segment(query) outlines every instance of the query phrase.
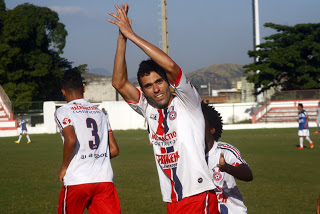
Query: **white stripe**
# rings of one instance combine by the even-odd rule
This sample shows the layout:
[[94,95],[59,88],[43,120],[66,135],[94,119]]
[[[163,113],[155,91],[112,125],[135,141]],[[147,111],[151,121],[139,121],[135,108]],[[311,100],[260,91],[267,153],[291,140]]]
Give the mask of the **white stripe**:
[[208,206],[208,197],[209,195],[207,191],[206,193],[206,197],[205,201],[206,203],[205,207],[204,214],[207,214]]
[[67,190],[67,186],[65,186],[65,190],[64,203],[64,209],[63,207],[64,211],[63,213],[66,214],[66,204],[67,192],[68,188]]

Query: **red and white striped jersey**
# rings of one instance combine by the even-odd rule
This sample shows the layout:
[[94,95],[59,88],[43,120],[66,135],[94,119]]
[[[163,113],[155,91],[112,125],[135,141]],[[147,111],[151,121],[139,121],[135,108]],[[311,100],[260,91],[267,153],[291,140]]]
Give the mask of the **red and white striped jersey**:
[[226,163],[234,166],[238,166],[240,164],[246,164],[245,160],[242,158],[240,153],[238,149],[231,145],[223,142],[215,142],[212,148],[206,155],[206,156],[211,173],[212,178],[216,187],[215,191],[218,199],[219,206],[219,210],[221,214],[242,214],[247,213],[247,209],[243,202],[242,196],[236,184],[235,180],[233,176],[225,172],[221,172],[217,166],[219,162],[220,154],[223,152]]
[[159,177],[162,195],[165,202],[174,202],[179,201],[185,197],[195,195],[215,188],[211,178],[209,169],[205,160],[205,145],[204,140],[205,128],[205,124],[200,102],[200,97],[195,89],[190,82],[180,70],[178,77],[175,83],[171,83],[176,93],[170,105],[164,109],[158,109],[154,107],[148,102],[146,97],[140,92],[139,102],[135,104],[128,103],[135,111],[144,116],[148,124],[149,130],[149,138],[153,146],[156,164]]
[[63,140],[62,130],[66,127],[72,125],[74,128],[77,139],[77,143],[74,156],[67,169],[64,179],[64,185],[74,185],[87,183],[108,182],[113,182],[113,172],[110,161],[110,156],[108,138],[108,133],[112,132],[108,118],[100,109],[83,99],[76,99],[57,109],[55,113],[55,119],[60,131]]

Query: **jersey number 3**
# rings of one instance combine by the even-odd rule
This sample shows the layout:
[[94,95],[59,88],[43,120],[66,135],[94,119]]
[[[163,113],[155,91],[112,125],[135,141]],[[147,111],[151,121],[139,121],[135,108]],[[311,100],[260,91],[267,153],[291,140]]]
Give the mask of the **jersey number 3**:
[[87,126],[87,128],[92,128],[92,136],[94,136],[95,141],[89,141],[89,147],[93,150],[98,148],[100,143],[100,137],[99,139],[97,124],[95,120],[91,118],[87,118],[86,122]]

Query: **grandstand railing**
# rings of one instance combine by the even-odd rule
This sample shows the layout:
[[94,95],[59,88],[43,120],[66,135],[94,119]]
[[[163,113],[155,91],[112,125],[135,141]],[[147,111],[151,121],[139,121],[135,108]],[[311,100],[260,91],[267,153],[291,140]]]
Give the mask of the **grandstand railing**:
[[13,118],[12,109],[12,105],[11,101],[2,87],[0,85],[0,102],[9,118],[11,121]]

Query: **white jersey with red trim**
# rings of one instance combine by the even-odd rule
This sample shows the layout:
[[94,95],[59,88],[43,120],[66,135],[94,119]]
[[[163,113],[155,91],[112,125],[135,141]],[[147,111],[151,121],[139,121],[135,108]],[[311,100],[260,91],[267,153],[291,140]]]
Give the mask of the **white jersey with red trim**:
[[247,209],[243,202],[242,196],[236,184],[236,182],[233,176],[225,172],[221,172],[217,166],[220,158],[220,154],[223,152],[226,163],[231,164],[229,165],[237,166],[241,164],[246,164],[245,160],[242,158],[240,153],[238,149],[231,145],[223,142],[215,142],[212,148],[206,155],[209,167],[211,171],[212,178],[217,188],[215,190],[218,200],[219,206],[219,210],[221,214],[242,214],[247,213]]
[[204,140],[205,124],[200,102],[200,97],[196,90],[185,76],[180,69],[176,83],[171,83],[176,93],[170,105],[164,109],[158,109],[154,107],[148,102],[146,97],[140,92],[139,102],[135,104],[128,102],[131,107],[145,118],[148,123],[149,131],[149,138],[153,146],[162,195],[165,202],[176,202],[186,197],[198,194],[215,188],[210,176],[210,172],[205,160],[205,147]]
[[64,177],[64,185],[74,185],[87,183],[108,182],[113,182],[113,172],[110,161],[110,156],[108,138],[108,133],[112,131],[108,118],[100,109],[83,99],[76,99],[57,109],[55,113],[55,119],[60,131],[63,140],[62,130],[66,127],[71,125],[73,126],[77,137],[77,141],[75,153],[67,169],[66,174]]

